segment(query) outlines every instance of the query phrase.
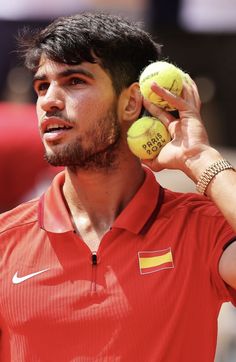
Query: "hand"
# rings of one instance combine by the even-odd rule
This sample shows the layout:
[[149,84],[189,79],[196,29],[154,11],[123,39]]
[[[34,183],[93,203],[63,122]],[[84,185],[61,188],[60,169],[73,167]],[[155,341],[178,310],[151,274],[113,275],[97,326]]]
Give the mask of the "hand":
[[176,119],[172,114],[153,104],[146,100],[143,101],[145,107],[148,111],[151,114],[162,121],[169,130],[172,140],[164,147],[156,158],[152,160],[144,160],[143,163],[150,167],[154,171],[159,171],[166,168],[169,169],[179,169],[186,173],[190,178],[194,178],[188,164],[188,160],[200,157],[201,153],[204,152],[210,148],[207,133],[201,119],[200,113],[201,103],[197,87],[193,80],[188,75],[188,80],[184,82],[184,86],[181,96],[177,96],[162,88],[153,81],[152,90],[154,92],[166,100],[178,110],[179,118]]

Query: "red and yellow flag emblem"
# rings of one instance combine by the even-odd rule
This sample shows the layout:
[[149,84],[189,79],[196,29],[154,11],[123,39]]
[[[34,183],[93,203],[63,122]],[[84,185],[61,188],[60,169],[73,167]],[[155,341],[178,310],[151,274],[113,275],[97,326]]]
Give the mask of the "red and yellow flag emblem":
[[163,250],[153,251],[144,251],[138,252],[139,263],[140,271],[141,274],[146,274],[151,273],[165,269],[174,268],[174,266],[172,254],[170,246],[169,248]]

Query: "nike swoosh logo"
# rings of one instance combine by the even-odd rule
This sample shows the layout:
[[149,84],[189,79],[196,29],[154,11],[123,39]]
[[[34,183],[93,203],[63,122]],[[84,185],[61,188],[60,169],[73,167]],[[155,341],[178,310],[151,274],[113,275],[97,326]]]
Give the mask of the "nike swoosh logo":
[[12,279],[13,284],[18,284],[23,282],[35,276],[45,272],[49,270],[49,268],[36,272],[26,275],[22,277],[18,277],[18,272],[16,272]]

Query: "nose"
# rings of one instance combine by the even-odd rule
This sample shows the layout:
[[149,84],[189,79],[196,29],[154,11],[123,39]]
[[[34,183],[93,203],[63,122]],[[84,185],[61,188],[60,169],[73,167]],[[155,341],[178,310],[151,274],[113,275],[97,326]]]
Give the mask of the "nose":
[[44,112],[48,112],[52,110],[58,109],[59,110],[63,110],[65,106],[64,95],[63,97],[62,90],[56,85],[51,83],[47,90],[47,91],[44,96],[44,97],[41,98],[40,105]]

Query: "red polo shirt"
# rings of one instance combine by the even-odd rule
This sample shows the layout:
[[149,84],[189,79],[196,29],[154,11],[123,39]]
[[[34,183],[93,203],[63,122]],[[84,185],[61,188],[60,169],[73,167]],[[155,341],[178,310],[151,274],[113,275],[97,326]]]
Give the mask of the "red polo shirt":
[[57,175],[52,185],[42,198],[24,204],[0,216],[0,297],[1,361],[28,362],[69,362],[119,362],[174,362],[209,362],[214,360],[217,331],[217,316],[222,302],[236,300],[234,291],[226,287],[218,273],[218,262],[224,246],[236,237],[212,202],[196,194],[181,194],[162,189],[151,172],[147,170],[145,181],[134,197],[117,218],[112,227],[103,237],[97,254],[93,255],[87,246],[74,231],[61,190],[64,180],[64,172]]

